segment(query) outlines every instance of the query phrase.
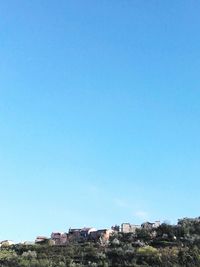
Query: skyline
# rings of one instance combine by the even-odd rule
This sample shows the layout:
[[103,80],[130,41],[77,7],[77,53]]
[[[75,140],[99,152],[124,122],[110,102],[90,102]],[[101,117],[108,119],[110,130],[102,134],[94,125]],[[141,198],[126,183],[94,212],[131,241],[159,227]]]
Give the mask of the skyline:
[[193,1],[160,2],[107,0],[63,1],[44,0],[26,1],[9,0],[0,4],[0,27],[1,31],[0,54],[0,184],[1,207],[0,239],[31,240],[38,234],[48,235],[51,231],[64,230],[70,227],[93,226],[100,228],[123,222],[140,223],[144,221],[169,220],[174,224],[178,218],[199,216],[200,156],[200,98],[199,83],[200,61],[200,36],[198,36],[200,3]]

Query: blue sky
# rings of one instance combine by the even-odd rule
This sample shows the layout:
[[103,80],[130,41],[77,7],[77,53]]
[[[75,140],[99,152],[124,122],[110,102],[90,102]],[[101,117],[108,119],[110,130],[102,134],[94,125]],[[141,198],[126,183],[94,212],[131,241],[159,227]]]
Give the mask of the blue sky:
[[200,156],[200,96],[199,83],[200,63],[199,2],[182,0],[172,1],[114,0],[77,0],[61,1],[45,0],[8,0],[0,2],[0,196],[1,202],[0,239],[30,240],[41,234],[48,235],[55,230],[66,230],[70,227],[94,226],[98,228],[106,227],[123,222],[141,223],[146,220],[168,220],[175,223],[178,218],[199,216]]

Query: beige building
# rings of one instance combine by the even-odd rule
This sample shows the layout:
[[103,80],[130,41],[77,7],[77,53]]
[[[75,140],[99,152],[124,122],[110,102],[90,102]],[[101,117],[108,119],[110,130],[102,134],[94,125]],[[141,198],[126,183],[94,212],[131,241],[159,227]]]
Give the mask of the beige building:
[[110,236],[115,232],[111,229],[100,229],[102,230],[98,230],[90,233],[90,239],[96,241],[101,240],[99,241],[105,242],[109,241]]
[[157,228],[160,226],[160,221],[156,221],[152,223],[150,222],[146,222],[141,225],[143,229],[149,230]]
[[142,226],[128,223],[122,223],[121,226],[121,232],[124,233],[135,233],[136,231],[136,229],[142,228],[140,227]]
[[0,247],[4,247],[11,246],[15,244],[13,241],[9,240],[5,240],[0,242]]
[[152,223],[150,222],[146,222],[141,225],[143,229],[149,230],[154,229],[159,227],[161,223],[159,222],[161,221],[156,221]]

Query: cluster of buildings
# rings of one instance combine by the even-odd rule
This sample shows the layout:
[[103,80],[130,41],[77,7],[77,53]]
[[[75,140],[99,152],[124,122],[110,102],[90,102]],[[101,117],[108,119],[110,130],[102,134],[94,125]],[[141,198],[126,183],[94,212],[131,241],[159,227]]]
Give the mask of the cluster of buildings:
[[136,230],[137,229],[141,229],[152,230],[160,226],[160,221],[156,221],[152,223],[150,222],[146,222],[140,225],[133,224],[127,223],[123,223],[122,222],[121,227],[117,225],[116,226],[112,226],[111,229],[102,229],[98,230],[94,228],[90,227],[86,227],[78,229],[74,229],[70,228],[68,232],[69,233],[63,232],[54,232],[52,233],[50,238],[42,236],[38,236],[35,241],[36,244],[41,244],[46,242],[50,242],[53,245],[66,245],[70,243],[77,242],[84,242],[88,241],[99,242],[103,244],[104,244],[108,243],[109,239],[112,234],[117,232],[126,233],[131,233],[135,234]]
[[140,225],[133,224],[127,223],[122,223],[121,226],[121,232],[126,233],[135,233],[136,231],[136,229],[141,229],[152,230],[158,228],[160,225],[161,224],[160,221],[157,221],[153,222],[146,222]]
[[[70,228],[68,232],[52,232],[52,233],[49,239],[49,237],[41,236],[37,236],[35,240],[35,242],[23,242],[23,244],[27,245],[40,244],[61,245],[65,245],[76,242],[80,242],[79,243],[88,241],[99,242],[102,244],[105,244],[109,242],[109,239],[112,234],[117,233],[131,233],[135,234],[137,229],[140,229],[153,230],[160,226],[160,221],[156,221],[152,223],[150,222],[146,222],[140,225],[133,224],[127,223],[122,223],[121,226],[116,225],[111,227],[110,229],[102,229],[98,230],[94,228],[90,227],[86,227],[78,229],[74,229]],[[0,242],[0,247],[10,246],[15,244],[10,240],[5,240]]]
[[106,243],[109,241],[110,235],[115,231],[111,229],[105,229],[97,230],[94,228],[87,227],[89,228],[83,227],[85,228],[78,229],[74,229],[70,228],[68,232],[69,233],[63,232],[54,232],[52,233],[50,238],[42,236],[38,236],[35,241],[36,244],[40,244],[48,242],[49,243],[53,245],[66,245],[70,243],[79,242],[79,243],[88,241],[92,241],[96,242],[100,241],[102,243]]

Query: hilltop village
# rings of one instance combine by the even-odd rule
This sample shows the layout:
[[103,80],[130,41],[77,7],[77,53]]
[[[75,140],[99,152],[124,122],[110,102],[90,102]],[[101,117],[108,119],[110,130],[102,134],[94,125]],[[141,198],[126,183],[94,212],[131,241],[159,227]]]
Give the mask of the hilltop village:
[[109,242],[110,237],[112,234],[121,232],[122,233],[131,233],[135,234],[136,233],[136,229],[154,229],[160,226],[160,221],[157,221],[152,223],[150,222],[146,222],[140,225],[138,225],[127,223],[123,223],[122,222],[121,227],[117,225],[116,226],[112,226],[111,229],[100,229],[98,230],[94,228],[90,227],[85,227],[81,229],[74,229],[70,228],[68,232],[69,233],[61,232],[54,232],[52,233],[50,238],[39,236],[36,238],[35,243],[38,244],[49,242],[53,245],[53,244],[58,245],[66,245],[70,243],[77,242],[88,242],[86,241],[100,242],[101,244],[105,244]]
[[[112,234],[113,235],[119,233],[123,233],[125,234],[130,233],[135,234],[138,228],[139,229],[152,230],[157,228],[161,225],[160,221],[156,221],[154,222],[146,222],[139,225],[128,223],[122,223],[121,226],[116,225],[111,227],[110,229],[98,229],[91,227],[86,227],[78,229],[75,229],[71,228],[66,232],[52,232],[52,233],[50,237],[42,236],[37,236],[34,242],[30,242],[28,241],[22,242],[26,245],[41,244],[60,245],[61,246],[66,245],[72,243],[81,243],[89,241],[94,242],[98,242],[103,245],[108,244],[109,240]],[[14,245],[14,242],[10,240],[4,240],[0,242],[0,246],[5,246]]]

